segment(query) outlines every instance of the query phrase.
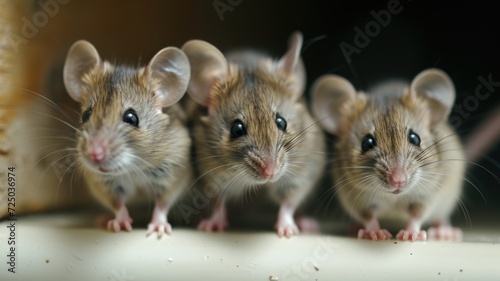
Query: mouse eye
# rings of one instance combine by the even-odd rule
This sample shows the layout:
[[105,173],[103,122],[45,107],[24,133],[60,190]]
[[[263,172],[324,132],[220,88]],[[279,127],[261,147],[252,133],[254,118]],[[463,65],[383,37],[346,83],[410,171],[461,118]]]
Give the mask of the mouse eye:
[[122,121],[131,125],[138,127],[139,123],[139,119],[136,113],[133,109],[128,109],[124,114],[122,117]]
[[238,120],[235,120],[231,126],[230,130],[231,138],[236,139],[234,138],[238,138],[247,134],[245,127],[242,121]]
[[277,126],[279,130],[284,131],[286,131],[287,126],[287,122],[283,117],[278,114],[276,117],[275,121]]
[[408,137],[409,142],[414,145],[416,146],[420,146],[421,140],[418,134],[417,134],[411,130],[410,131]]
[[83,123],[87,122],[90,117],[90,116],[92,112],[91,108],[89,108],[85,110],[82,114],[81,119],[82,123]]
[[363,152],[366,152],[372,149],[377,145],[376,142],[375,138],[372,135],[368,134],[362,140],[361,147]]

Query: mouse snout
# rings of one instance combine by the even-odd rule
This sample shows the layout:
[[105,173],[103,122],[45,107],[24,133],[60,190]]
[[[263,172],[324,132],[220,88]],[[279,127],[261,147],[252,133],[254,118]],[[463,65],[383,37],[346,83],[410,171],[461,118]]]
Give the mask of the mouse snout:
[[91,141],[90,141],[87,147],[87,155],[89,159],[97,164],[104,162],[106,158],[107,153],[106,152],[105,146],[103,142],[99,140],[93,140]]
[[276,160],[271,157],[266,158],[261,165],[262,177],[266,179],[271,179],[275,177],[278,173],[277,164],[276,165]]
[[389,177],[389,182],[391,186],[396,187],[401,187],[405,185],[407,180],[407,174],[404,168],[400,165],[396,165],[390,172]]
[[264,182],[274,182],[280,178],[280,166],[279,157],[273,153],[257,151],[249,151],[247,160],[254,173],[256,180]]

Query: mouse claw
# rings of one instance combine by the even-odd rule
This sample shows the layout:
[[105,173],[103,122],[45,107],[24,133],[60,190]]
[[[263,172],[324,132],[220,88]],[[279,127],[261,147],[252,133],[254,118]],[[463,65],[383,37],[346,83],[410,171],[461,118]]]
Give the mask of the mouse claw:
[[123,228],[127,231],[130,232],[132,229],[131,222],[132,224],[132,219],[129,217],[121,219],[115,219],[109,220],[107,224],[107,228],[109,231],[116,232],[120,232],[121,228]]
[[109,220],[107,224],[107,229],[110,231],[114,232],[118,232],[120,231],[120,227],[118,223],[114,220]]
[[407,241],[426,241],[427,239],[427,233],[425,230],[415,231],[403,230],[405,229],[401,230],[400,230],[396,237],[398,240]]
[[197,229],[206,232],[211,232],[215,230],[219,231],[217,232],[222,232],[226,229],[228,224],[226,219],[222,219],[207,219],[203,220],[199,223]]
[[297,235],[300,233],[298,226],[294,223],[289,223],[291,224],[277,224],[276,227],[278,237],[280,237],[280,238],[284,236],[287,238],[291,238],[292,236]]
[[123,227],[124,225],[125,230],[129,232],[132,231],[132,227],[130,222],[126,221],[128,222],[124,222]]
[[460,228],[455,228],[451,226],[447,225],[439,225],[441,226],[433,227],[429,228],[427,232],[428,234],[429,239],[443,240],[448,241],[461,241],[463,236],[462,232]]
[[373,230],[360,229],[358,232],[358,236],[357,234],[358,239],[363,239],[365,238],[376,241],[377,240],[385,240],[389,239],[393,236],[392,235],[389,231],[385,229]]
[[172,229],[171,225],[167,222],[153,222],[148,225],[147,236],[148,236],[156,232],[158,233],[158,238],[160,238],[166,234],[171,234],[172,230]]

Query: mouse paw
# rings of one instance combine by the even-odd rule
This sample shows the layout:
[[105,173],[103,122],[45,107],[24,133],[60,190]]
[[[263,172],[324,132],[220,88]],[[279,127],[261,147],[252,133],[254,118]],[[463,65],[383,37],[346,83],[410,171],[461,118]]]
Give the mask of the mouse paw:
[[216,230],[220,232],[224,231],[227,228],[228,224],[227,219],[218,217],[220,218],[215,218],[207,219],[203,220],[199,223],[197,228],[202,231],[209,232]]
[[360,229],[358,232],[358,236],[357,234],[358,239],[365,239],[363,238],[374,240],[385,240],[389,239],[393,236],[392,235],[388,230],[384,229],[372,230]]
[[415,231],[403,230],[405,229],[401,230],[400,230],[396,237],[398,239],[404,241],[415,241],[420,240],[418,241],[423,241],[427,240],[427,233],[425,230]]
[[320,228],[318,221],[316,219],[309,217],[301,217],[296,219],[296,223],[301,232],[314,233],[319,232]]
[[123,228],[127,231],[131,231],[132,229],[131,223],[133,222],[131,218],[128,216],[126,217],[118,217],[114,219],[109,220],[107,224],[107,228],[109,231],[116,232],[120,232],[121,228]]
[[282,237],[284,236],[288,238],[289,238],[300,233],[298,226],[293,222],[278,222],[275,227],[277,232],[278,237]]
[[170,224],[167,222],[152,222],[148,225],[147,234],[148,236],[157,231],[158,233],[158,238],[160,238],[165,234],[169,234],[172,232],[172,228]]
[[451,241],[461,241],[462,239],[462,232],[460,228],[456,228],[448,225],[440,225],[442,226],[432,227],[427,230],[429,239],[433,239]]

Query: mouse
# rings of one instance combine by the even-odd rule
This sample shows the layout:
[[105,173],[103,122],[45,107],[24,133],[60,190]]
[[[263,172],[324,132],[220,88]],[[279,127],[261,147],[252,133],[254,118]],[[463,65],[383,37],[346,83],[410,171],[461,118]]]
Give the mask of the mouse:
[[102,204],[114,213],[114,217],[107,222],[108,231],[117,232],[122,230],[131,231],[133,221],[128,212],[127,203],[139,200],[141,194],[145,201],[154,198],[155,204],[151,220],[147,228],[147,235],[157,232],[160,237],[166,233],[170,235],[172,228],[167,219],[168,212],[178,199],[191,186],[192,172],[190,156],[191,139],[186,124],[184,113],[177,103],[185,94],[190,77],[190,63],[183,51],[175,47],[168,47],[159,51],[145,67],[132,67],[103,61],[94,46],[89,41],[81,40],[76,42],[70,47],[64,64],[63,75],[64,84],[69,96],[80,104],[81,120],[76,135],[77,162],[91,192]]
[[299,56],[303,39],[301,32],[294,32],[290,37],[288,51],[279,59],[275,59],[265,54],[250,50],[237,50],[223,55],[213,44],[200,40],[192,40],[185,43],[182,48],[188,57],[191,65],[191,78],[187,91],[189,96],[198,106],[197,116],[193,116],[193,135],[197,167],[201,186],[209,186],[212,190],[214,205],[210,217],[201,221],[197,228],[203,231],[223,231],[228,227],[226,201],[235,200],[257,189],[264,190],[266,199],[270,199],[279,205],[275,227],[278,237],[291,237],[298,234],[300,230],[309,231],[318,226],[308,218],[294,218],[295,212],[309,196],[317,184],[322,174],[326,160],[325,151],[326,146],[322,130],[311,115],[303,97],[306,80],[305,68]]
[[[362,225],[357,234],[359,239],[384,240],[393,238],[393,234],[379,224],[382,219],[393,223],[401,230],[395,234],[396,239],[413,241],[430,239],[451,240],[460,240],[462,236],[461,229],[451,226],[450,217],[460,199],[466,163],[461,140],[447,121],[455,100],[456,93],[452,80],[443,70],[433,68],[422,71],[409,83],[400,81],[391,81],[380,84],[367,92],[357,91],[348,80],[338,75],[328,74],[316,79],[311,88],[311,104],[312,112],[327,132],[335,136],[332,174],[334,183],[333,190],[343,208],[354,220]],[[425,224],[430,226],[429,230],[422,229]]]

